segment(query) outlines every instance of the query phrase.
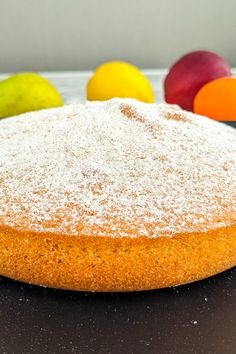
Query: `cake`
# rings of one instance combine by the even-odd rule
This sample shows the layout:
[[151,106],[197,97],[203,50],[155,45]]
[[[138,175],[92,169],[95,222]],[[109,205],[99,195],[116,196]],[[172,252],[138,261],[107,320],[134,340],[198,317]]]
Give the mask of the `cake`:
[[232,128],[204,117],[180,110],[177,106],[142,103],[132,99],[114,99],[104,102],[88,102],[84,104],[77,104],[25,114],[0,121],[0,274],[19,281],[56,288],[85,291],[131,291],[163,288],[191,282],[211,276],[236,265],[236,131]]

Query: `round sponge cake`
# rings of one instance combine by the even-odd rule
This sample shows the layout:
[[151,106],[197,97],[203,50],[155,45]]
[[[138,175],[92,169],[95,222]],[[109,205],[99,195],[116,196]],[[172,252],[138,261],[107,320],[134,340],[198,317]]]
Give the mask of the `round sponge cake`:
[[0,121],[0,274],[14,279],[45,286],[74,290],[95,291],[128,291],[154,289],[186,283],[205,278],[236,265],[236,133],[234,129],[209,119],[180,110],[176,107],[168,105],[145,104],[132,99],[114,99],[104,102],[90,102],[25,114]]

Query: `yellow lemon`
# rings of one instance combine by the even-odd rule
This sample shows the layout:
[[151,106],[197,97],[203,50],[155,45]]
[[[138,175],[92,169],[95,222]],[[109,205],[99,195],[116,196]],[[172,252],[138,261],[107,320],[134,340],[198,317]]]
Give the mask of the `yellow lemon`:
[[104,64],[97,68],[89,81],[87,85],[87,100],[106,100],[110,99],[114,97],[125,98],[134,98],[141,101],[149,103],[153,103],[155,100],[154,92],[150,83],[146,76],[136,67],[132,65],[125,62],[117,61],[113,61]]
[[0,82],[0,118],[7,117],[30,111],[49,108],[54,107],[62,106],[63,104],[61,96],[55,87],[46,79],[39,75],[35,73],[18,73]]

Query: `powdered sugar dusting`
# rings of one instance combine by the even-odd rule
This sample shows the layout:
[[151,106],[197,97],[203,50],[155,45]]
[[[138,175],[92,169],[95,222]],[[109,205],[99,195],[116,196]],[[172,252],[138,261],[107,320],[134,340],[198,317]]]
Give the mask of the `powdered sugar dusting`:
[[91,102],[31,113],[0,121],[0,222],[21,230],[41,231],[76,235],[142,236],[154,237],[182,232],[204,231],[236,223],[236,133],[233,129],[203,117],[188,113],[167,105],[146,104],[130,99],[115,99],[105,102]]

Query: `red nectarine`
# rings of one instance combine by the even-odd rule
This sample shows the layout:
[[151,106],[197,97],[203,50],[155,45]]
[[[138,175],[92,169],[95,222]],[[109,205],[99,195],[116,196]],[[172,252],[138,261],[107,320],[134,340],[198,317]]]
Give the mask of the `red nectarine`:
[[195,96],[202,86],[211,81],[221,77],[230,76],[231,74],[231,70],[230,66],[224,58],[215,53],[201,50],[189,53],[179,59],[171,68],[165,79],[164,85],[165,93],[165,98],[167,103],[177,104],[185,110],[193,111],[193,103]]

